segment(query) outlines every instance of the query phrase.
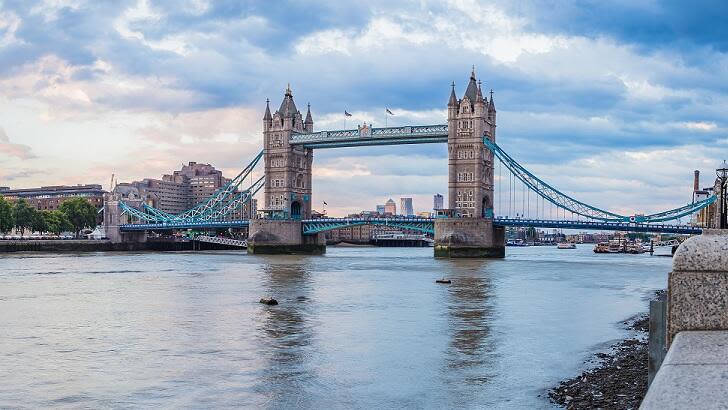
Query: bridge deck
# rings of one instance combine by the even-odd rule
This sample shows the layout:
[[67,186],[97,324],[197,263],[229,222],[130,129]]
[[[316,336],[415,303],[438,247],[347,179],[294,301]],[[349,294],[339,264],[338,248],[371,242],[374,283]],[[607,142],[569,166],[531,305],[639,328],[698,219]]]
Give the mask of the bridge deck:
[[448,132],[448,125],[411,126],[378,128],[367,128],[333,131],[323,131],[311,133],[293,133],[289,142],[292,145],[302,145],[307,148],[334,148],[381,145],[415,144],[430,143],[440,143],[447,142]]
[[[496,226],[513,226],[543,228],[572,229],[602,231],[618,231],[687,234],[698,234],[702,233],[702,228],[688,225],[679,225],[592,221],[568,220],[549,220],[504,218],[500,217],[493,220]],[[400,228],[417,230],[430,233],[434,232],[434,218],[421,218],[417,217],[403,218],[334,218],[312,219],[302,221],[304,234],[311,234],[351,226],[368,224],[379,225],[387,225]],[[130,231],[190,229],[217,229],[245,227],[249,225],[249,220],[235,220],[231,221],[217,221],[174,223],[128,224],[119,226],[122,231]]]

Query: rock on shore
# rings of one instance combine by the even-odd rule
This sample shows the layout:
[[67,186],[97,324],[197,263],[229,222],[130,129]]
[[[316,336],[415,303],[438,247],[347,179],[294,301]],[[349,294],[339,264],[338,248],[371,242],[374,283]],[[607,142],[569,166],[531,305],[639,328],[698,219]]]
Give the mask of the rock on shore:
[[549,391],[549,396],[552,401],[569,409],[637,409],[647,391],[648,351],[648,344],[647,339],[649,324],[648,315],[641,315],[624,323],[628,328],[637,331],[637,337],[624,340],[612,346],[609,354],[598,353],[594,356],[599,364],[596,368],[585,371],[580,375],[571,379],[561,382],[559,386]]

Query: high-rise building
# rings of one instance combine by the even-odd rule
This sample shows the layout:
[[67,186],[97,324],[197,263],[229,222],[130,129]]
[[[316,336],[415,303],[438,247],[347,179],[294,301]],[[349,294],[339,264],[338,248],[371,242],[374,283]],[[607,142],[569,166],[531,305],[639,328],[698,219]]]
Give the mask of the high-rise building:
[[434,195],[433,200],[433,210],[437,211],[438,210],[444,209],[444,196],[438,193]]
[[401,207],[401,214],[405,216],[414,216],[412,198],[406,197],[402,197],[404,198],[400,198]]
[[395,215],[397,214],[396,209],[396,204],[391,198],[385,203],[384,208],[385,213],[392,214],[390,215]]
[[385,212],[385,205],[381,204],[383,205],[376,205],[376,211],[378,214],[383,215]]

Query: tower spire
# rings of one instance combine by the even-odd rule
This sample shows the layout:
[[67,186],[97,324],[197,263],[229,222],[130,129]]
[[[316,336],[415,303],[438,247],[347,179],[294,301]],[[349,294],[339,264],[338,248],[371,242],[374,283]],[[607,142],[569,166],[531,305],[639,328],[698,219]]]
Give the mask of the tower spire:
[[266,107],[265,114],[263,119],[266,120],[272,120],[272,118],[269,106],[269,99],[266,99]]
[[451,94],[449,99],[448,106],[457,106],[457,98],[455,92],[455,85],[454,80],[451,85]]
[[488,109],[491,111],[495,112],[496,111],[493,96],[493,91],[491,88],[490,93],[490,100]]
[[310,103],[308,103],[307,106],[307,112],[304,124],[313,124],[312,116],[311,114],[310,107]]
[[476,102],[481,103],[485,103],[482,92],[481,87],[481,81],[478,81],[478,84],[476,98]]

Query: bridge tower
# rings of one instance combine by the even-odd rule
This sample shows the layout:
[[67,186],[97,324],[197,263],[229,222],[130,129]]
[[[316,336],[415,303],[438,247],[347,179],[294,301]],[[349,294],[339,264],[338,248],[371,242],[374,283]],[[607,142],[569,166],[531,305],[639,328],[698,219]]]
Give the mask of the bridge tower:
[[265,217],[251,220],[248,252],[253,253],[321,253],[326,249],[317,236],[302,236],[301,220],[311,218],[311,207],[313,150],[299,146],[294,146],[289,143],[292,134],[313,132],[313,123],[309,104],[305,119],[297,108],[289,85],[286,90],[279,109],[272,115],[268,101],[263,119],[264,167],[266,179],[264,189],[264,204],[261,210],[265,213]]
[[477,79],[473,68],[463,99],[457,99],[453,82],[448,105],[448,157],[449,175],[448,186],[449,206],[453,218],[439,219],[435,222],[435,256],[462,257],[504,257],[504,232],[502,228],[494,227],[492,221],[494,214],[493,206],[494,188],[494,156],[483,143],[483,136],[495,142],[496,120],[496,111],[492,91],[489,100],[483,96],[481,84]]
[[313,132],[313,122],[309,105],[305,120],[297,109],[289,86],[286,90],[283,100],[278,110],[272,115],[267,101],[263,124],[264,146],[264,161],[266,180],[264,191],[264,210],[279,211],[284,218],[297,220],[311,218],[311,172],[313,157],[313,150],[288,144],[293,132]]

